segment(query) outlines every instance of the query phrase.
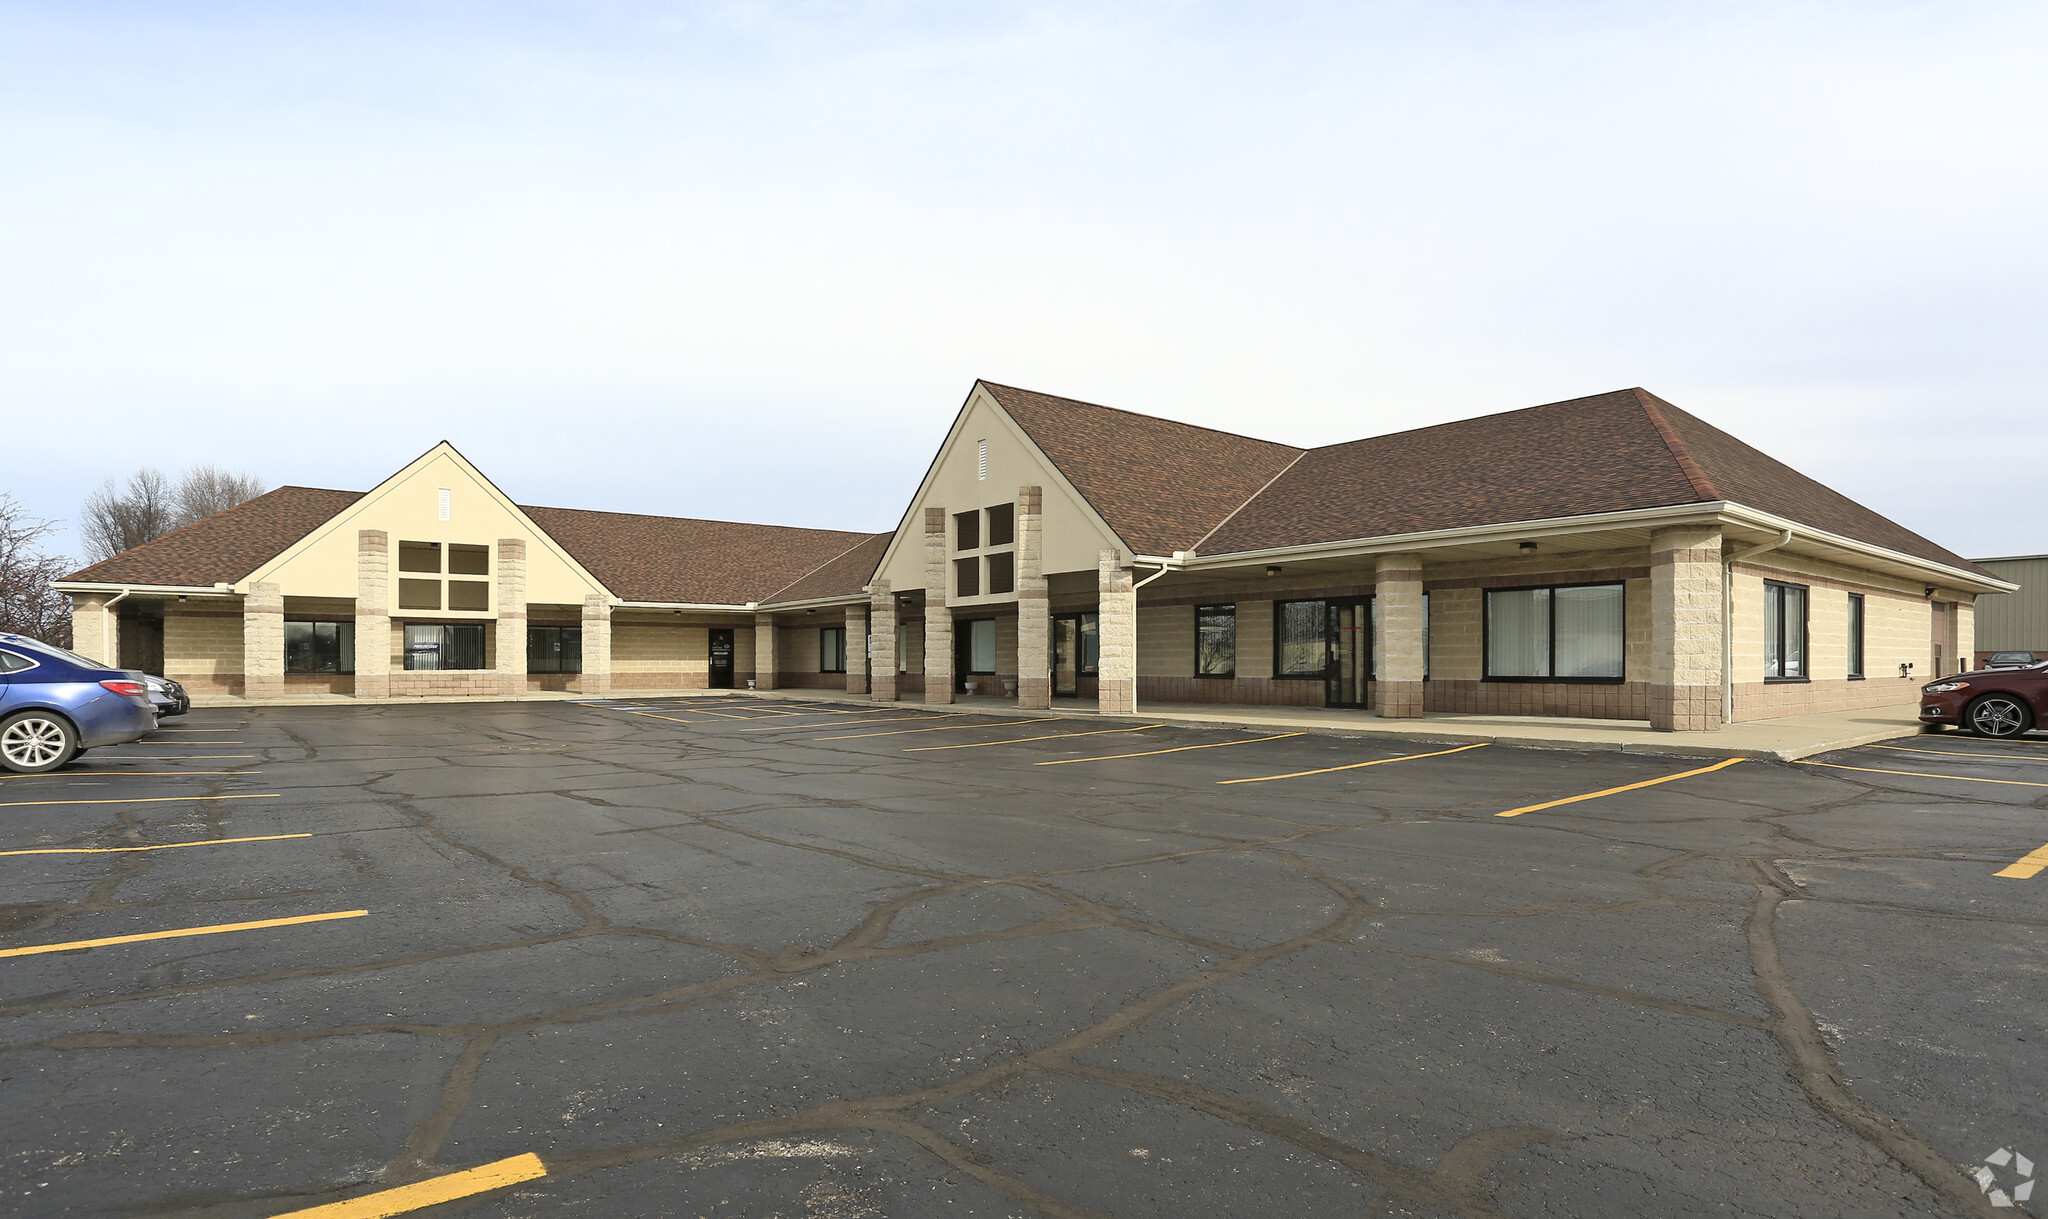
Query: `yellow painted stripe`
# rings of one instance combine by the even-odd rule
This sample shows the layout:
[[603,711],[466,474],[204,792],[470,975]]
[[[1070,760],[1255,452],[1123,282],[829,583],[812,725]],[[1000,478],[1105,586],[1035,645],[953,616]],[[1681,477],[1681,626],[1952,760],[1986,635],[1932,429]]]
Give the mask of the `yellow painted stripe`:
[[[1037,722],[1047,717],[1035,717],[1031,719],[1004,722],[1000,724],[971,723],[966,725],[951,725],[928,729],[890,730],[839,735],[811,739],[815,741],[828,741],[909,734],[916,732],[984,727],[1007,726],[1020,723]],[[881,723],[927,721],[945,718],[957,718],[964,713],[945,713],[941,714],[920,714],[891,719],[868,721],[866,726]]]
[[1709,766],[1634,783],[1523,807],[1494,814],[1499,817],[1510,817],[1653,786],[1720,770],[1746,760],[1742,758],[1731,758]]
[[[815,715],[852,715],[856,716],[873,715],[899,711],[902,709],[894,706],[856,711],[849,710],[806,713],[795,717],[807,717]],[[779,731],[785,729],[779,725],[765,728],[742,729],[743,732]],[[873,723],[892,722],[889,720],[867,721]],[[823,726],[821,725],[795,726],[801,728]]]
[[223,844],[307,838],[312,837],[312,833],[295,833],[289,834],[194,841],[190,842],[113,848],[52,848],[0,850],[0,857],[34,855],[115,853],[140,852]]
[[1275,775],[1225,780],[1219,781],[1219,785],[1262,782],[1350,770],[1379,765],[1453,754],[1485,746],[1488,742],[1479,743],[1428,753],[1381,759],[1332,767]]
[[131,755],[121,754],[115,755],[104,754],[93,759],[94,764],[104,761],[127,761],[150,760],[154,761],[177,760],[254,760],[258,755]]
[[[633,710],[626,713],[647,717],[682,723],[699,723],[708,721],[694,719],[680,719],[676,717],[660,715],[650,711]],[[736,715],[728,713],[705,710],[701,711],[692,707],[693,712],[719,718],[738,719],[750,719],[756,717]]]
[[2003,878],[2028,879],[2034,877],[2048,867],[2048,845],[2044,845],[1994,875]]
[[342,1201],[284,1213],[274,1219],[382,1219],[547,1176],[547,1170],[538,1156],[528,1153],[474,1168]]
[[185,796],[111,799],[23,801],[0,803],[0,807],[70,805],[125,804],[129,803],[270,798],[279,798],[280,793]]
[[1845,765],[1803,760],[1798,760],[1798,764],[1861,772],[1956,781],[1961,781],[2048,788],[2048,783],[1985,778],[1849,766]]
[[2011,754],[1976,751],[1930,750],[1873,744],[1870,748],[1935,756],[1956,756],[1976,759],[2039,764],[2048,761],[2048,755]]
[[139,942],[225,933],[362,917],[368,914],[367,910],[348,911],[136,934],[80,941],[15,948],[0,949],[0,958],[27,956]]
[[1055,734],[1028,738],[1020,738],[995,741],[957,744],[932,747],[905,748],[904,752],[917,752],[997,746],[1067,738],[1129,732],[1143,731],[1166,726],[1162,724],[1153,724],[1126,728]]
[[1242,740],[1176,747],[1165,749],[1086,758],[1050,760],[1034,763],[1039,766],[1151,756],[1170,753],[1256,743],[1305,735],[1304,731]]
[[256,775],[264,772],[253,770],[220,770],[139,771],[124,769],[55,771],[42,774],[0,775],[0,781],[51,778],[71,779],[139,776],[153,777],[189,775]]

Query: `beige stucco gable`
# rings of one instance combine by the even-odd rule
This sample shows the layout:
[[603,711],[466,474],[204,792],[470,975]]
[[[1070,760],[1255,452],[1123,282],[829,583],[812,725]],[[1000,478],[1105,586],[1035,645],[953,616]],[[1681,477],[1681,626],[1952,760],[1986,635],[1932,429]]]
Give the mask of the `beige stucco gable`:
[[[526,597],[532,603],[581,604],[586,594],[611,594],[445,440],[378,486],[283,553],[258,568],[237,587],[244,591],[253,582],[275,582],[291,596],[348,597],[356,596],[358,531],[381,530],[388,534],[394,560],[401,540],[493,546],[499,539],[514,538],[527,543]],[[448,519],[441,519],[441,496],[448,493]]]
[[1101,550],[1112,549],[1127,557],[1131,551],[991,396],[977,383],[908,509],[875,576],[898,590],[924,585],[924,514],[927,506],[943,507],[949,514],[1015,502],[1018,487],[1035,484],[1043,489],[1043,562],[1046,575],[1095,570]]

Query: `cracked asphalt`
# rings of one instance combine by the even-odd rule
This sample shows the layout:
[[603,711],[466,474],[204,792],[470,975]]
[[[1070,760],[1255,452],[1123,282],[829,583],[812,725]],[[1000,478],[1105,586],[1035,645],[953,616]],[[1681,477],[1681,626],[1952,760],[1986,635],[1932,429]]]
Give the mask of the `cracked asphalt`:
[[[1094,723],[742,698],[196,711],[140,743],[94,751],[57,776],[0,779],[0,1208],[9,1215],[276,1216],[535,1154],[546,1174],[416,1212],[489,1216],[1870,1215],[2011,1214],[1971,1174],[1999,1147],[2048,1161],[2048,881],[1995,875],[2048,840],[2048,742],[1926,736],[1788,765],[1758,761],[1504,819],[1498,812],[1697,769],[1681,758],[1406,742]],[[24,954],[12,950],[167,932],[196,934]]]

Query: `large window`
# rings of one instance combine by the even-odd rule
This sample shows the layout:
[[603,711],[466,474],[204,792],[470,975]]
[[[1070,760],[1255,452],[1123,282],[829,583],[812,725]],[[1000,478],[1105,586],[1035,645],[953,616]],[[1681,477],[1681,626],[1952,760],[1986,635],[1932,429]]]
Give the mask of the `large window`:
[[442,570],[440,544],[436,542],[400,541],[399,546],[399,570],[406,572],[419,572],[439,574]]
[[489,575],[489,547],[482,545],[452,544],[448,548],[448,572],[453,575]]
[[955,596],[972,597],[980,594],[980,559],[970,557],[955,560]]
[[1864,642],[1865,636],[1865,597],[1861,594],[1849,594],[1848,599],[1848,678],[1853,679],[1863,679],[1865,675]]
[[289,621],[284,624],[285,638],[285,672],[290,673],[354,673],[354,622],[311,622]]
[[1625,673],[1625,593],[1623,584],[1606,584],[1494,590],[1485,593],[1486,678],[1500,680],[1621,681]]
[[480,670],[485,668],[485,630],[482,624],[415,624],[406,624],[404,667],[409,671]]
[[1281,678],[1325,678],[1329,665],[1328,604],[1321,600],[1275,602],[1274,611],[1274,674]]
[[978,675],[983,674],[992,675],[996,672],[997,658],[997,622],[992,619],[978,619],[965,624],[969,632],[969,673]]
[[538,626],[529,626],[527,634],[527,668],[529,673],[580,673],[582,628],[575,626]]
[[820,629],[820,671],[827,673],[844,673],[846,669],[846,632],[844,627],[826,627]]
[[1765,680],[1770,681],[1805,681],[1810,679],[1807,664],[1808,608],[1808,589],[1803,586],[1766,582],[1765,591]]
[[980,547],[980,512],[976,510],[954,514],[956,541],[956,549],[962,551],[973,550]]
[[1195,624],[1195,672],[1198,677],[1233,677],[1235,672],[1236,626],[1234,605],[1197,606]]

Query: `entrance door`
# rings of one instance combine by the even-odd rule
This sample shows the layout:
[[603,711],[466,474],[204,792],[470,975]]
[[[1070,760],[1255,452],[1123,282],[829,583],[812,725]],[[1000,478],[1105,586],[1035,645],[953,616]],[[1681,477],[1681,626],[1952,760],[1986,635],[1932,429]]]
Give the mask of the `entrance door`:
[[729,628],[714,628],[709,631],[709,685],[715,689],[730,689],[734,687],[734,631]]
[[1099,617],[1096,612],[1054,616],[1052,623],[1052,694],[1062,697],[1096,697],[1098,692],[1099,638]]
[[1368,685],[1372,672],[1372,642],[1371,597],[1329,601],[1330,665],[1326,702],[1330,707],[1365,708],[1368,701]]

